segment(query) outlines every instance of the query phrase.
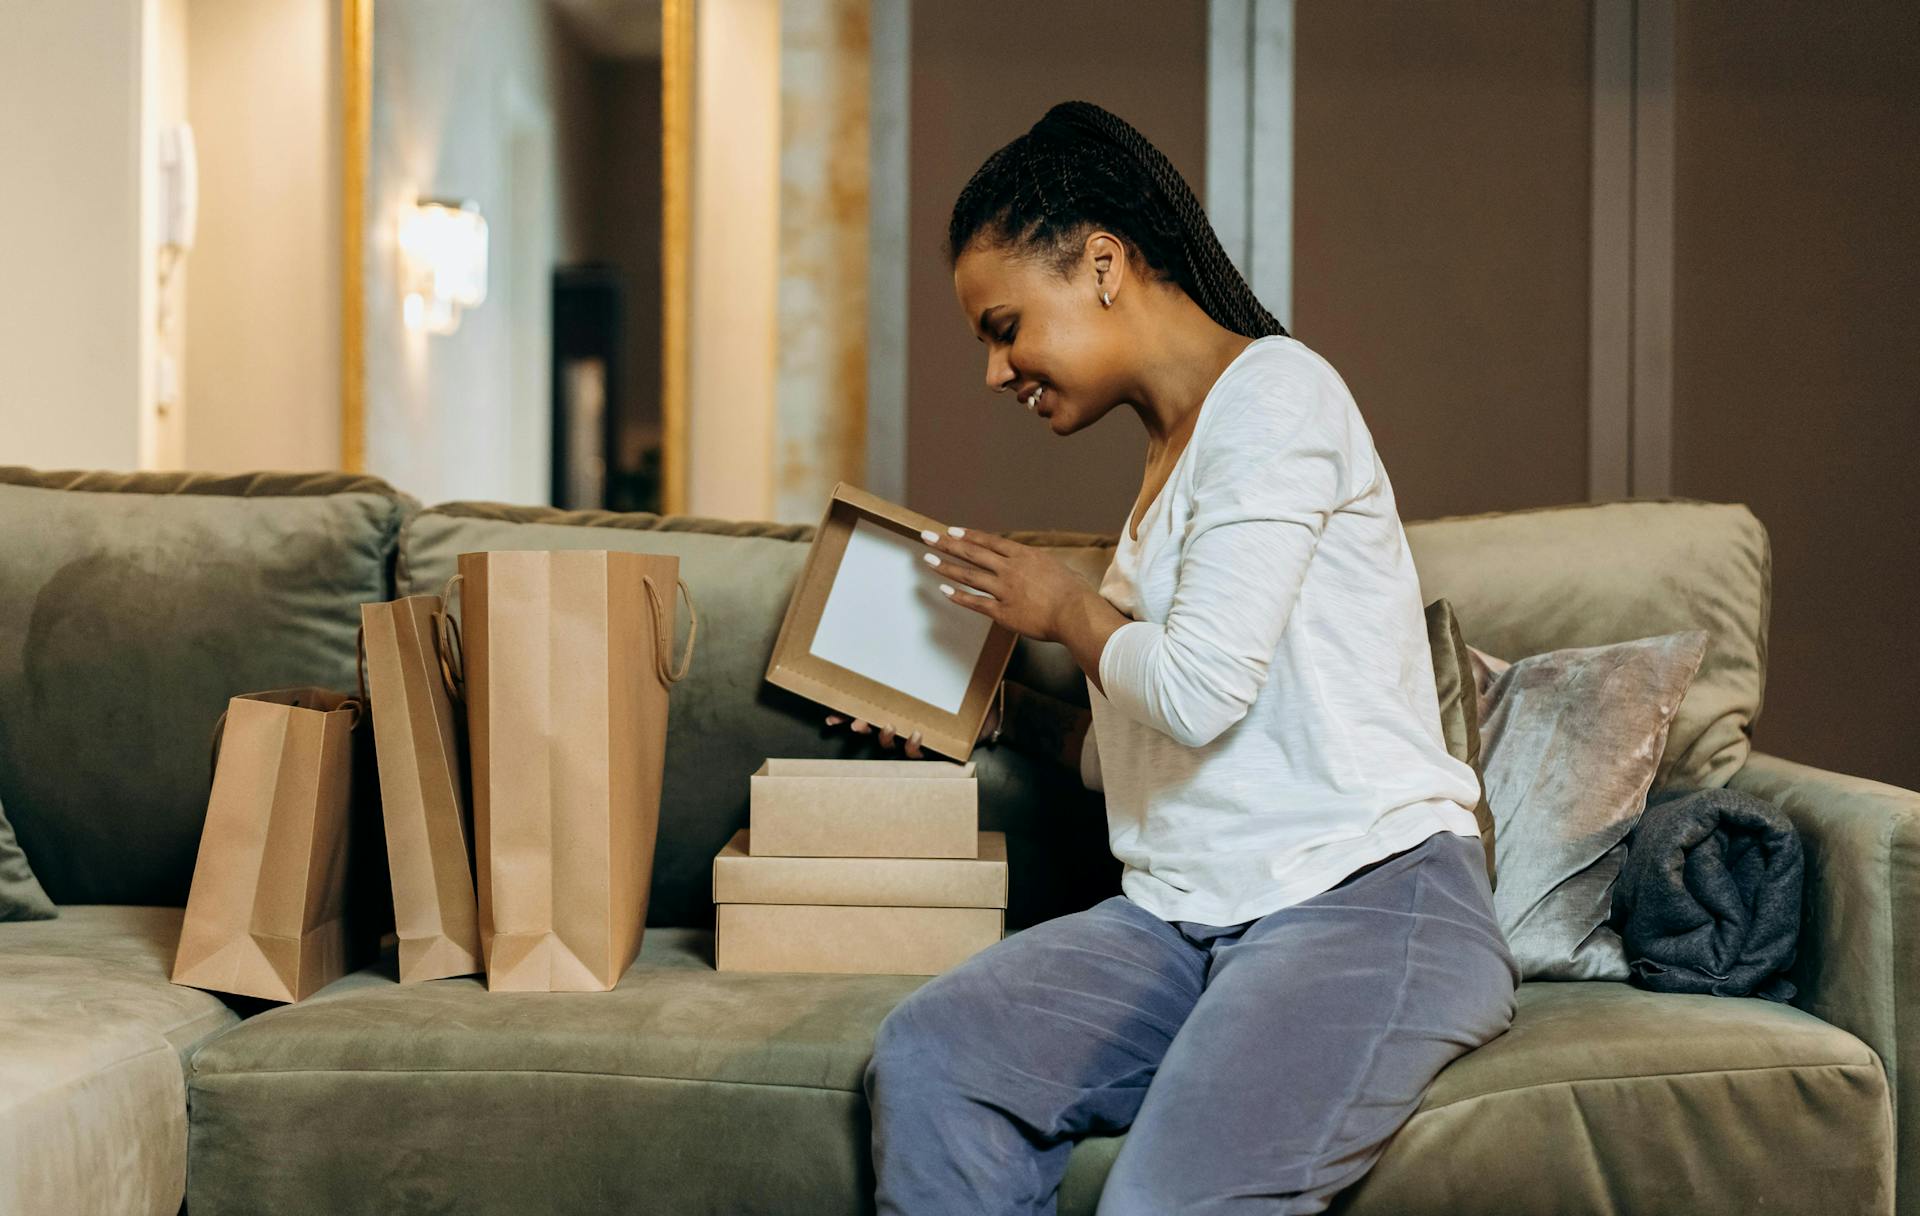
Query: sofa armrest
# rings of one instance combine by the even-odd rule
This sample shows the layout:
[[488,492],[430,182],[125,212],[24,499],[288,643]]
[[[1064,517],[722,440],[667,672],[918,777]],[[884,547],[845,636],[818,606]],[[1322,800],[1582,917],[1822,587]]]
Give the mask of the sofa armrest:
[[1794,1004],[1861,1038],[1880,1055],[1889,1077],[1897,1131],[1897,1209],[1903,1213],[1920,1213],[1920,918],[1920,793],[1860,778],[1829,772],[1755,751],[1732,780],[1730,787],[1771,801],[1788,815],[1802,838],[1806,864],[1805,906],[1798,953],[1791,977],[1800,990]]

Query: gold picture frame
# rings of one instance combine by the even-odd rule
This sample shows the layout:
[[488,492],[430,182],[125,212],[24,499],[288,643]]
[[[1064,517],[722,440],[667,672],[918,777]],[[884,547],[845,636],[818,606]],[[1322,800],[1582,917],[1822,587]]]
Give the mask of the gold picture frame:
[[342,0],[342,94],[341,303],[341,468],[347,472],[365,471],[365,276],[366,202],[369,172],[371,126],[373,0]]

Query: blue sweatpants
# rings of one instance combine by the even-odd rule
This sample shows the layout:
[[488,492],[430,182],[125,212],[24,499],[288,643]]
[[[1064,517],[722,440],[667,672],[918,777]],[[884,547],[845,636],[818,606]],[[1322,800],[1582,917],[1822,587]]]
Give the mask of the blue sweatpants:
[[1511,1022],[1518,971],[1495,921],[1480,841],[1444,832],[1351,876],[1330,890],[1246,924],[1223,927],[1164,921],[1122,896],[1011,935],[914,992],[883,1021],[864,1081],[872,1115],[878,1210],[885,1216],[1051,1214],[1073,1141],[1087,1134],[1130,1130],[1104,1187],[1099,1216],[1229,1213],[1249,1216],[1318,1212],[1371,1167],[1438,1072],[1453,1059],[1501,1034]]

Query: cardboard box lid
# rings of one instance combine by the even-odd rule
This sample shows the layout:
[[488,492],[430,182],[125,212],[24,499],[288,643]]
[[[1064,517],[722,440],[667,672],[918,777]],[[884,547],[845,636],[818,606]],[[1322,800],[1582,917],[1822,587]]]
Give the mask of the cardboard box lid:
[[[940,578],[920,561],[922,531],[945,531],[942,523],[842,482],[835,488],[783,620],[765,679],[837,711],[893,728],[902,737],[919,731],[925,748],[962,761],[970,755],[1017,640],[1013,632],[941,597],[933,590]],[[852,552],[859,577],[873,579],[871,587],[842,601],[834,597],[844,561]],[[860,611],[869,601],[878,606],[870,624],[862,626]],[[947,699],[938,704],[898,685],[908,685]],[[970,639],[979,633],[977,655]]]
[[976,763],[971,761],[960,763],[951,761],[862,759],[768,758],[752,776],[782,778],[825,778],[859,780],[890,779],[948,780],[976,778]]
[[740,829],[716,857],[714,867],[714,901],[718,904],[738,903],[859,906],[1006,908],[1008,887],[1008,867],[1004,832],[980,832],[977,858],[884,858],[755,856],[749,852],[750,830]]

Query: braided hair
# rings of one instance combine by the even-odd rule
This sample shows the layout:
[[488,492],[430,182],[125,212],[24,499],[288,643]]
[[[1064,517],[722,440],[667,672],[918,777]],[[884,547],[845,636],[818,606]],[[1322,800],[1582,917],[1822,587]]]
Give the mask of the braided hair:
[[1095,226],[1118,234],[1152,273],[1181,287],[1218,325],[1252,338],[1288,333],[1258,299],[1229,259],[1193,191],[1161,151],[1124,120],[1092,102],[1070,101],[1054,105],[1030,130],[992,154],[975,173],[957,198],[950,221],[946,250],[949,266],[976,240],[1048,257],[1063,274],[1080,257],[1082,233]]

